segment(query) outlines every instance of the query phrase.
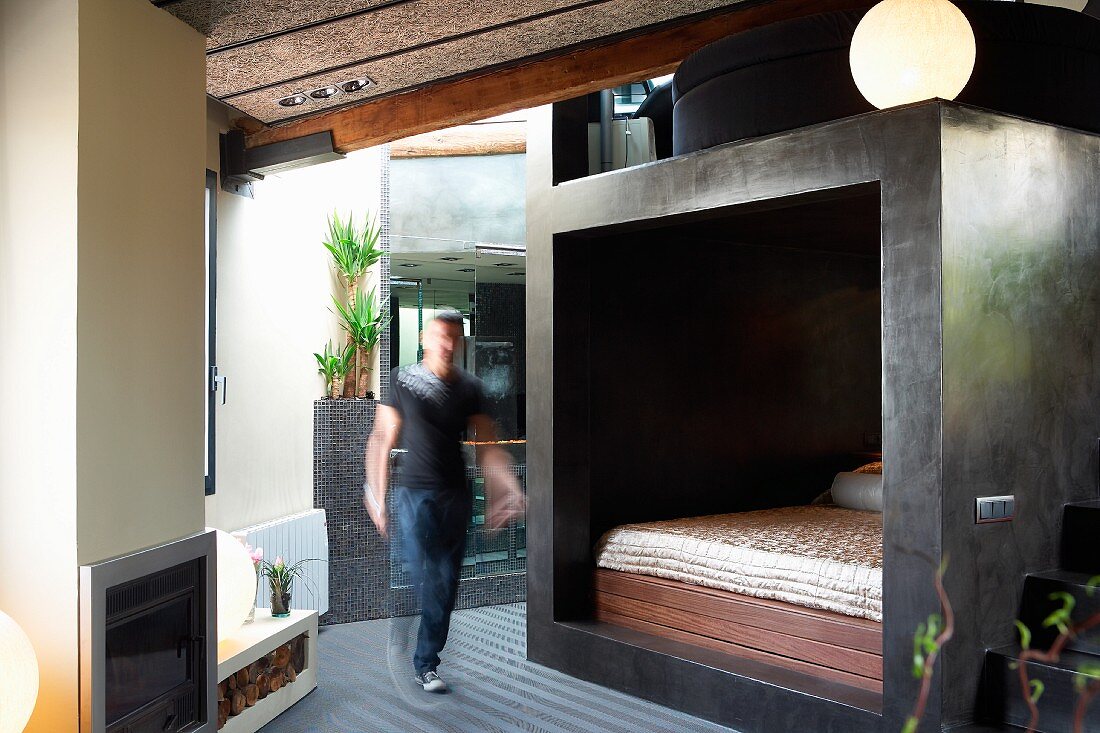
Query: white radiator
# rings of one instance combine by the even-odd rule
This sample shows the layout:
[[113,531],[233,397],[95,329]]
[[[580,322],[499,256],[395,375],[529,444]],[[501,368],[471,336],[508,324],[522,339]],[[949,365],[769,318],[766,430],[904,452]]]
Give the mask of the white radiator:
[[[263,549],[264,560],[273,562],[279,555],[290,564],[310,557],[318,561],[305,563],[303,578],[294,583],[291,601],[291,609],[316,610],[320,614],[327,612],[329,605],[328,547],[325,510],[314,509],[242,529],[234,534],[245,538],[249,545]],[[270,608],[270,593],[267,583],[261,578],[257,594],[257,607]]]

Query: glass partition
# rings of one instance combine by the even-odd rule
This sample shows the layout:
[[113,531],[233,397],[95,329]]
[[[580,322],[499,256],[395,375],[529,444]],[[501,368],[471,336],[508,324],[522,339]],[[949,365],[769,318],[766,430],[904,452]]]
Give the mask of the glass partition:
[[[425,323],[441,311],[453,308],[464,316],[465,347],[455,357],[456,363],[482,380],[487,398],[486,410],[496,425],[495,443],[512,456],[511,472],[526,491],[525,356],[525,253],[522,248],[473,246],[459,242],[440,242],[437,251],[395,252],[391,261],[391,310],[396,321],[396,337],[391,348],[397,366],[408,366],[422,359],[419,336]],[[477,463],[477,450],[489,444],[488,436],[465,435],[466,481],[474,500],[473,516],[467,530],[467,547],[461,578],[520,573],[526,570],[526,537],[523,517],[498,532],[486,527],[486,469]],[[408,586],[409,577],[398,554],[397,542],[391,546],[391,587]],[[401,453],[397,452],[393,464],[391,489],[400,483]],[[396,527],[397,517],[391,513],[391,526]]]

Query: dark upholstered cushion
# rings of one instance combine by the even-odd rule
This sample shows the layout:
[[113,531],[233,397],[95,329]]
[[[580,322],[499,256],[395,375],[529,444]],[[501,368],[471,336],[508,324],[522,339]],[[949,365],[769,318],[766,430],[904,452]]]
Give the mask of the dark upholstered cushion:
[[[721,39],[686,58],[676,73],[673,84],[673,147],[677,155],[735,140],[766,135],[870,111],[874,108],[861,96],[852,79],[848,59],[851,37],[865,10],[827,13],[784,21]],[[977,57],[973,76],[957,101],[1092,132],[1100,132],[1100,96],[1094,89],[1100,74],[1100,20],[1070,10],[1030,4],[981,0],[957,3],[975,29]]]
[[673,82],[674,101],[716,76],[780,59],[837,50],[848,50],[856,27],[865,11],[824,13],[780,22],[732,35],[708,45],[686,58],[677,69]]

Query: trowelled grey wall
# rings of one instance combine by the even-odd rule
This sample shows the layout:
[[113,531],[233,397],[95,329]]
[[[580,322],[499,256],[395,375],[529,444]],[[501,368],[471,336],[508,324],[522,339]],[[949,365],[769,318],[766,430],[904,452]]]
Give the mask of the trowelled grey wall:
[[[957,609],[958,632],[944,654],[944,719],[949,722],[968,718],[972,711],[985,647],[1012,643],[1025,572],[1057,567],[1063,503],[1097,497],[1097,440],[1100,423],[1100,138],[1053,127],[956,108],[944,109],[942,250],[943,294],[943,552],[950,559],[946,584]],[[974,501],[977,496],[1015,494],[1016,518],[1010,523],[975,525]]]
[[477,156],[405,158],[391,160],[391,209],[394,252],[416,248],[435,251],[443,248],[432,244],[430,240],[507,244],[525,244],[525,154]]

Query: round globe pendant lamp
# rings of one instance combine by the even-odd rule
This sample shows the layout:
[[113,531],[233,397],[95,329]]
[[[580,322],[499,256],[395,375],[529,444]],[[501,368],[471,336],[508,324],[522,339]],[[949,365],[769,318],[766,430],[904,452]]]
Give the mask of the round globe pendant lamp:
[[869,102],[880,109],[936,98],[952,100],[963,90],[973,71],[976,53],[975,37],[969,22],[960,10],[948,0],[883,0],[868,11],[856,28],[850,50],[850,65],[857,88]]
[[249,554],[240,541],[224,531],[215,529],[217,560],[217,618],[219,642],[232,637],[242,626],[251,609],[257,593],[257,581],[255,567]]
[[32,714],[38,694],[39,674],[36,656],[29,639],[16,622],[4,613],[0,612],[0,684],[0,733],[22,733]]

